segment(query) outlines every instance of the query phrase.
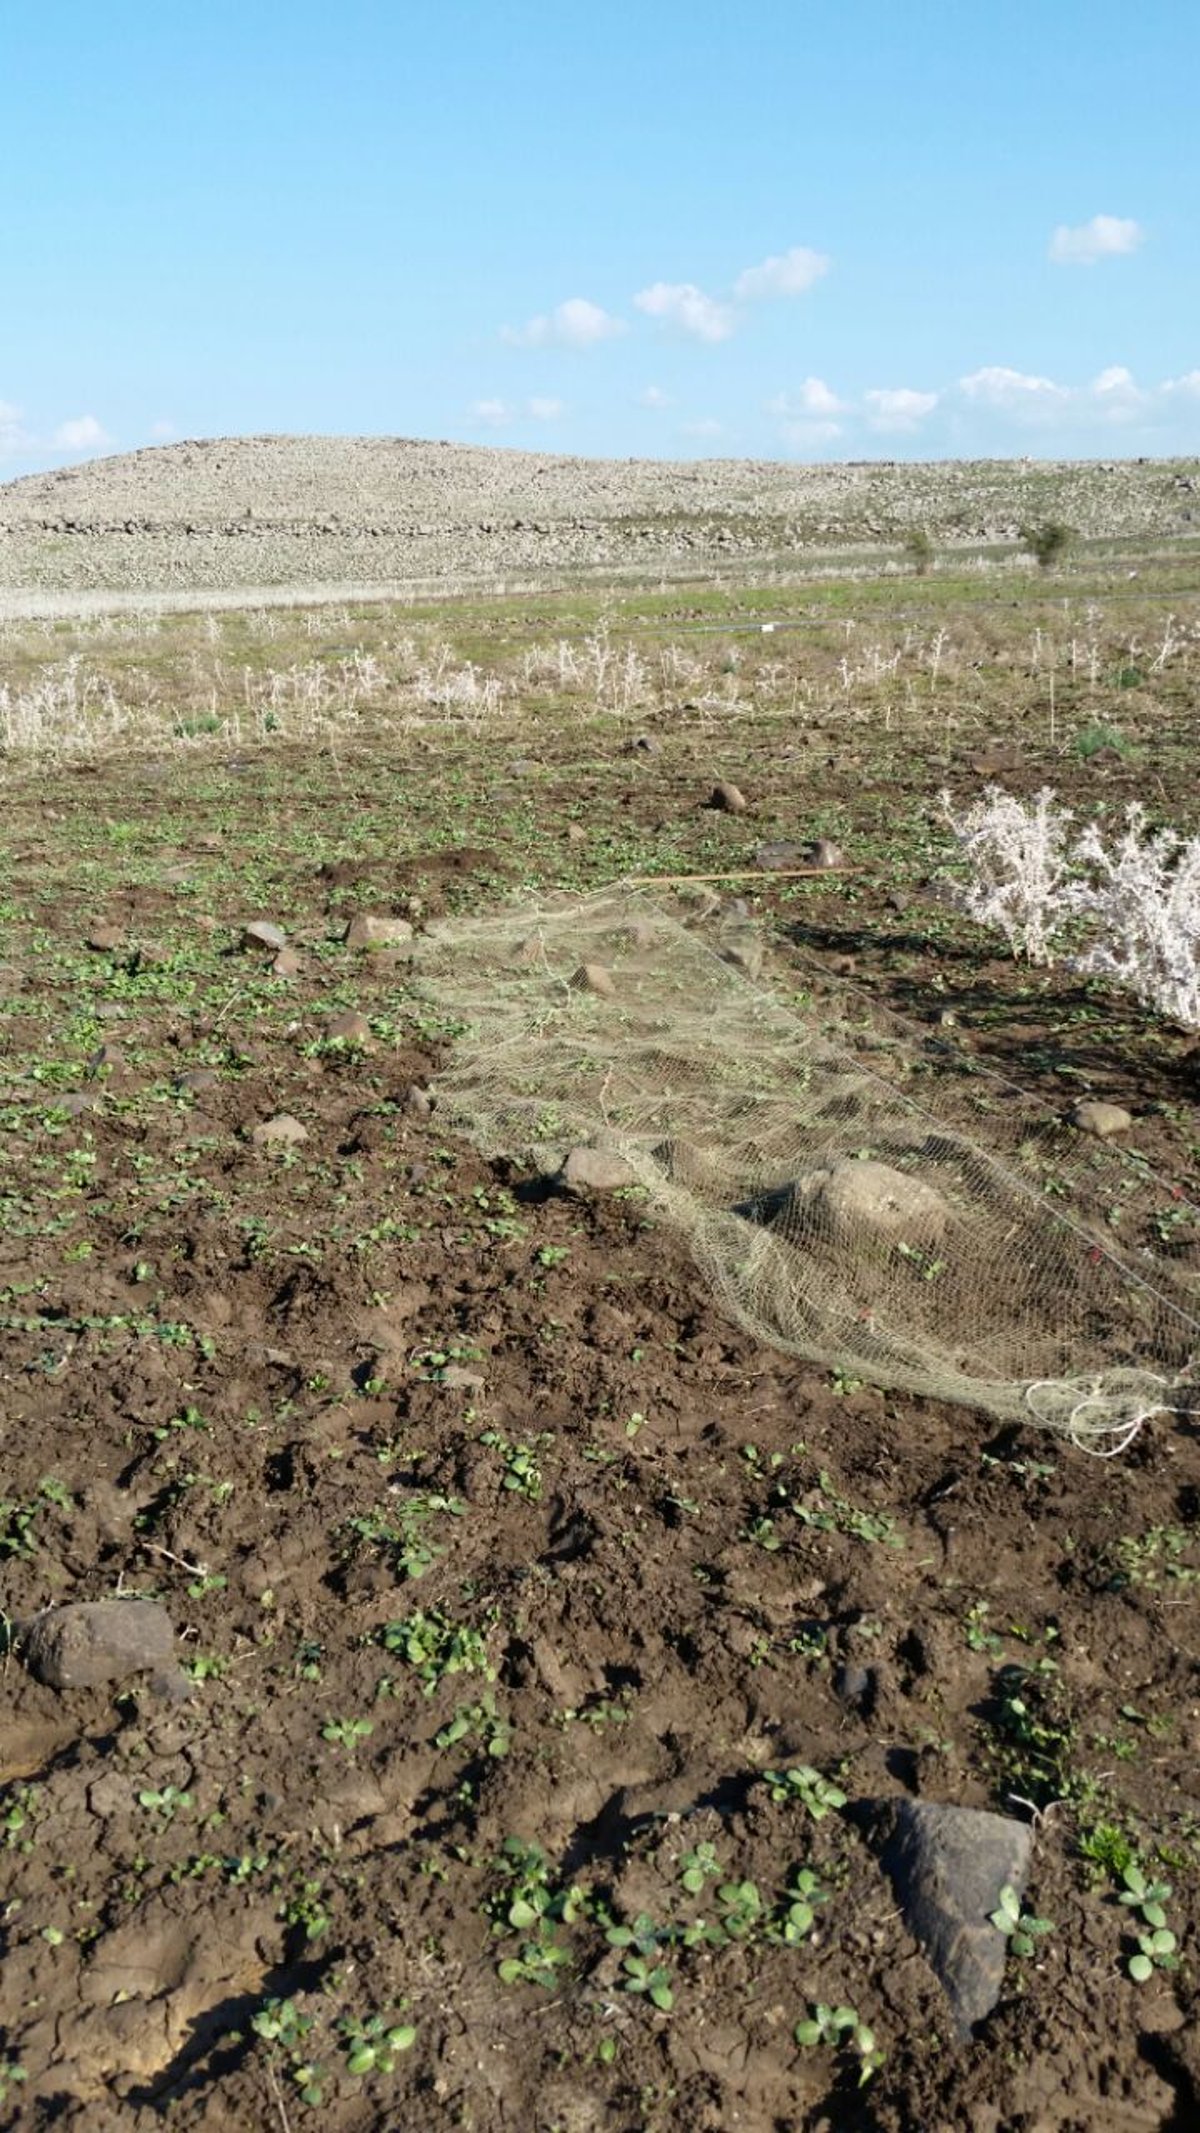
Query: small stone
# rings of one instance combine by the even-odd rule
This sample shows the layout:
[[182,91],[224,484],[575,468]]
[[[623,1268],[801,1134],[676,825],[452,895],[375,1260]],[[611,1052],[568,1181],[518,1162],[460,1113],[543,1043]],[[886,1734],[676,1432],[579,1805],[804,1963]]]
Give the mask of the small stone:
[[359,1011],[348,1011],[333,1018],[328,1025],[326,1034],[329,1039],[360,1047],[366,1046],[371,1040],[372,1034],[369,1019]]
[[346,946],[356,950],[366,950],[397,945],[412,940],[414,927],[402,918],[365,914],[359,914],[347,926],[344,936]]
[[54,1100],[54,1109],[76,1118],[102,1110],[104,1100],[100,1092],[87,1091],[73,1093],[59,1097]]
[[612,973],[606,966],[590,962],[581,965],[574,973],[571,982],[573,988],[607,998],[615,997],[616,989]]
[[566,834],[568,842],[574,845],[584,845],[588,840],[588,833],[585,827],[578,823],[573,822],[568,825]]
[[725,943],[721,950],[723,960],[739,970],[752,982],[757,981],[762,972],[764,961],[764,950],[762,941],[756,933],[749,931],[743,935]]
[[218,1071],[212,1068],[201,1067],[188,1070],[177,1077],[175,1086],[183,1094],[198,1094],[219,1085],[221,1077]]
[[570,1151],[558,1175],[558,1181],[562,1188],[573,1193],[614,1191],[637,1182],[635,1174],[624,1160],[609,1151],[579,1145]]
[[709,809],[740,814],[747,810],[748,803],[740,789],[731,782],[721,781],[715,785],[706,804]]
[[640,733],[627,741],[625,753],[649,755],[659,753],[661,749],[661,741],[655,736],[648,733]]
[[482,1375],[463,1366],[453,1363],[444,1367],[440,1375],[440,1382],[445,1386],[467,1390],[483,1390],[486,1382]]
[[119,1047],[109,1042],[104,1042],[90,1056],[88,1062],[88,1072],[93,1077],[102,1073],[114,1073],[124,1066],[124,1056]]
[[833,1681],[834,1690],[842,1702],[852,1709],[866,1716],[869,1712],[875,1698],[875,1683],[872,1671],[859,1665],[848,1663],[838,1668]]
[[413,1082],[405,1091],[401,1103],[403,1111],[410,1117],[420,1120],[428,1119],[432,1115],[433,1103],[429,1092]]
[[801,849],[796,843],[785,840],[778,840],[761,845],[754,854],[754,863],[760,869],[766,871],[788,869],[793,867],[800,861]]
[[243,949],[254,952],[276,954],[286,947],[286,936],[282,928],[272,922],[264,920],[252,921],[242,928],[241,942]]
[[252,1129],[251,1139],[256,1146],[282,1146],[297,1145],[309,1139],[308,1130],[291,1114],[280,1114]]
[[289,980],[299,975],[303,967],[300,956],[291,947],[285,947],[275,957],[271,966],[272,974],[280,979]]
[[59,1689],[86,1688],[121,1681],[138,1672],[168,1672],[174,1669],[174,1633],[168,1614],[157,1602],[141,1599],[71,1603],[48,1609],[34,1618],[25,1637],[25,1661],[30,1671],[44,1684]]
[[108,953],[118,949],[123,945],[124,935],[122,929],[117,925],[105,922],[95,925],[87,935],[86,942],[87,947],[96,952]]
[[821,869],[837,870],[845,867],[847,863],[844,851],[835,841],[825,838],[821,838],[814,841],[805,855],[808,864]]
[[1071,1114],[1072,1122],[1080,1130],[1102,1139],[1130,1130],[1134,1123],[1132,1114],[1122,1107],[1102,1100],[1085,1100],[1075,1104]]

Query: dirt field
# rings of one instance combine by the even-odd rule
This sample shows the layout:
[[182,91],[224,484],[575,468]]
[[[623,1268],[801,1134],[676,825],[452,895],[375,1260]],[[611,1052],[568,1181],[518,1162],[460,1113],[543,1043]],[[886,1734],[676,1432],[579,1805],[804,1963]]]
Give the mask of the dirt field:
[[[936,794],[1053,786],[1085,815],[1138,797],[1194,834],[1198,602],[1171,556],[1121,569],[1084,555],[1068,580],[931,578],[332,611],[9,625],[0,643],[6,725],[0,1076],[3,1670],[0,2122],[29,2128],[646,2133],[1177,2133],[1200,2123],[1196,1958],[1200,1446],[1193,1416],[1158,1417],[1113,1461],[772,1352],[728,1323],[643,1193],[550,1191],[516,1161],[486,1163],[439,1121],[438,1071],[457,1035],[413,987],[403,946],[360,953],[343,936],[356,914],[428,923],[542,887],[733,871],[766,945],[765,979],[812,1013],[854,988],[862,1015],[901,1016],[929,1060],[992,1067],[1060,1114],[1082,1094],[1128,1106],[1135,1177],[1122,1240],[1200,1283],[1200,1092],[1195,1044],[1099,986],[1019,967],[924,886],[948,854]],[[995,1809],[1033,1828],[1032,1874],[996,2008],[964,2042],[881,1868],[873,1803],[901,1799]],[[23,1628],[41,1608],[123,1596],[161,1602],[183,1667],[86,1687],[35,1679]],[[823,836],[845,847],[849,875],[773,879],[761,848]],[[283,929],[294,970],[242,942],[252,921]],[[746,813],[705,807],[715,779],[736,780]],[[1129,1965],[1160,1930],[1145,1982]],[[284,1116],[304,1137],[254,1138]]]

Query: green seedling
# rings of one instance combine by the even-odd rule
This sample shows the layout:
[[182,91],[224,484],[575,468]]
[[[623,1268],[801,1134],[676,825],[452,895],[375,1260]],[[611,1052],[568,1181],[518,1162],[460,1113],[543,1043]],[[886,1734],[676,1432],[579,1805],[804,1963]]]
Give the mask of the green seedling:
[[653,1962],[640,1954],[629,1954],[623,1962],[622,1989],[630,1994],[645,1995],[661,2011],[670,2012],[674,2004],[674,1993],[672,1987],[672,1973],[665,1965]]
[[376,2015],[361,2021],[348,2016],[339,2023],[338,2030],[346,2051],[347,2071],[352,2075],[362,2077],[375,2073],[387,2075],[393,2072],[396,2058],[410,2050],[416,2041],[417,2029],[413,2024],[386,2024],[381,2016]]
[[192,1805],[192,1794],[173,1785],[168,1785],[160,1789],[145,1789],[138,1792],[137,1798],[139,1806],[168,1823],[172,1821],[177,1813],[189,1809]]
[[511,1728],[497,1713],[494,1698],[487,1694],[479,1703],[458,1706],[451,1721],[435,1735],[435,1744],[440,1748],[448,1748],[473,1735],[480,1739],[489,1758],[499,1760],[507,1756],[511,1745]]
[[856,2054],[859,2062],[858,2086],[865,2086],[883,2062],[884,2054],[876,2047],[875,2034],[852,2006],[811,2003],[810,2017],[797,2024],[794,2030],[795,2041],[804,2049],[824,2048],[838,2051],[848,2048]]
[[323,2100],[323,2071],[320,2065],[304,2057],[301,2047],[314,2025],[313,2018],[302,2014],[293,1999],[269,1999],[261,2010],[251,2018],[251,2029],[273,2053],[278,2052],[287,2059],[289,2078],[304,2103],[312,2108],[319,2107]]
[[717,1860],[714,1845],[710,1842],[703,1842],[690,1851],[684,1854],[680,1862],[680,1879],[682,1886],[689,1894],[696,1895],[702,1892],[708,1879],[718,1877],[722,1869]]
[[1020,1898],[1012,1886],[1006,1884],[1000,1891],[998,1908],[990,1915],[990,1923],[1007,1938],[1012,1952],[1022,1959],[1030,1958],[1035,1951],[1036,1941],[1055,1931],[1054,1923],[1023,1910]]
[[767,1770],[762,1777],[774,1804],[787,1804],[799,1801],[807,1810],[812,1819],[819,1822],[831,1812],[846,1806],[847,1796],[837,1785],[826,1779],[814,1767],[801,1765],[782,1771]]
[[822,1886],[817,1875],[809,1868],[795,1868],[782,1899],[767,1928],[768,1938],[790,1946],[799,1945],[811,1933],[816,1921],[816,1910],[830,1900],[829,1891]]
[[750,1939],[762,1922],[763,1906],[759,1889],[752,1880],[720,1885],[716,1892],[721,1911],[721,1926],[728,1939],[736,1941]]
[[573,1884],[555,1886],[547,1859],[539,1847],[518,1838],[507,1838],[496,1863],[502,1884],[486,1907],[495,1934],[514,1932],[524,1937],[517,1955],[504,1958],[496,1968],[502,1983],[529,1983],[550,1991],[558,1985],[560,1972],[571,1964],[571,1952],[559,1939],[556,1927],[575,1923],[586,1908],[584,1892]]
[[479,1674],[490,1681],[495,1679],[495,1670],[489,1663],[485,1635],[468,1625],[456,1624],[437,1610],[418,1611],[401,1620],[386,1624],[380,1638],[385,1649],[400,1656],[416,1671],[426,1696],[432,1696],[443,1679],[458,1673]]
[[374,1730],[373,1722],[367,1718],[349,1719],[337,1719],[331,1718],[321,1727],[321,1736],[324,1740],[337,1744],[352,1754],[360,1741],[370,1736]]

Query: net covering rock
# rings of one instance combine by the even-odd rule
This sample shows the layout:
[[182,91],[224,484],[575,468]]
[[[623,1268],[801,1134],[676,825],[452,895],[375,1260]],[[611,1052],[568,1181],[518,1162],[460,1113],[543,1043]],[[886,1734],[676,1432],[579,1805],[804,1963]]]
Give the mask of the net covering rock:
[[[1112,1204],[1121,1156],[962,1059],[944,1062],[916,1030],[892,1023],[850,994],[844,1010],[804,1009],[775,981],[745,976],[745,913],[620,887],[586,899],[514,908],[441,926],[420,942],[415,979],[434,1006],[463,1027],[438,1088],[440,1112],[489,1154],[535,1163],[539,1148],[592,1144],[621,1159],[662,1216],[686,1233],[699,1266],[732,1316],[767,1343],[880,1386],[966,1403],[1003,1421],[1038,1421],[1098,1450],[1118,1449],[1152,1412],[1186,1403],[1200,1341],[1200,1299],[1149,1251],[1118,1253],[1103,1217]],[[581,988],[576,973],[593,964],[612,974],[609,990]]]

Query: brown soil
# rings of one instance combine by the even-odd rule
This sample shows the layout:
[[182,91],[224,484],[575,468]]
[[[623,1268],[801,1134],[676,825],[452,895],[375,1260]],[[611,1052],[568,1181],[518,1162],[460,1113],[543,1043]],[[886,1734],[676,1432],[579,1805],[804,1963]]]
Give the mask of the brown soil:
[[[386,775],[261,759],[212,795],[213,772],[87,776],[13,798],[12,920],[4,1008],[4,1608],[12,1624],[53,1602],[138,1592],[165,1602],[194,1682],[182,1705],[125,1687],[59,1693],[28,1678],[17,1641],[2,1676],[0,1953],[7,2124],[81,2129],[470,2128],[475,2133],[731,2133],[1178,2133],[1200,2123],[1200,2049],[1189,1913],[1200,1873],[1194,1618],[1200,1454],[1191,1424],[1156,1421],[1123,1459],[1095,1462],[1038,1433],[996,1435],[971,1412],[882,1394],[756,1346],[722,1318],[680,1246],[635,1194],[569,1200],[447,1138],[424,1104],[445,1038],[406,1006],[402,963],[349,959],[336,937],[353,907],[423,914],[495,895],[530,864],[498,817],[462,817],[487,848],[449,854],[411,820],[394,862]],[[1146,1154],[1178,1174],[1188,1069],[1182,1042],[1132,1049],[1104,1028],[1069,1046],[1070,983],[1030,1004],[1010,966],[929,939],[919,897],[895,913],[887,874],[865,870],[851,909],[833,883],[797,903],[766,883],[758,905],[790,983],[835,984],[840,959],[889,1007],[979,1014],[978,1050],[1047,1092],[1137,1099]],[[940,1987],[904,1927],[854,1803],[905,1793],[1036,1819],[1031,1909],[1052,1923],[971,2043],[955,2044]],[[670,817],[706,782],[680,757],[580,774],[565,741],[520,797],[530,838],[563,853],[566,810],[587,820],[598,871],[608,842]],[[1126,1974],[1134,1921],[1098,1851],[1112,1829],[1165,1881],[1183,1963],[1138,1986]],[[800,2048],[792,2034],[815,2002],[853,2004],[886,2056],[862,2088],[854,2054]],[[247,917],[283,917],[304,967],[289,990],[229,946]],[[417,2029],[390,2071],[350,2072],[342,2024],[376,2016]],[[674,2005],[652,2006],[605,1930],[651,1919]],[[765,1770],[815,1765],[851,1803],[821,1819],[772,1798]],[[779,1932],[791,1875],[809,1866],[827,1899],[795,1946]],[[309,1140],[284,1157],[250,1144],[252,1126],[283,1111],[302,1119]],[[374,1018],[369,1050],[320,1045],[323,1021],[354,1006]],[[788,770],[747,835],[790,830]],[[37,1061],[66,1058],[80,1017],[78,1080],[30,1081]],[[81,948],[100,916],[125,928],[131,954]],[[67,1121],[52,1100],[68,1086],[101,1094],[101,1109]],[[506,744],[461,751],[495,795]],[[689,1894],[680,1862],[709,1844],[720,1870]],[[541,1848],[546,1871],[517,1885],[511,1839]],[[720,1892],[750,1881],[762,1910],[746,1927]],[[585,1898],[538,1928],[538,1889]],[[103,875],[93,839],[114,818],[126,830]],[[359,866],[338,856],[369,822],[375,846]],[[120,1056],[86,1078],[96,1028]],[[286,2001],[283,2036],[262,2035],[266,2002]],[[199,1066],[215,1081],[181,1096],[173,1078]],[[846,796],[870,790],[853,763],[837,769]],[[762,792],[766,774],[735,758],[725,767]]]

